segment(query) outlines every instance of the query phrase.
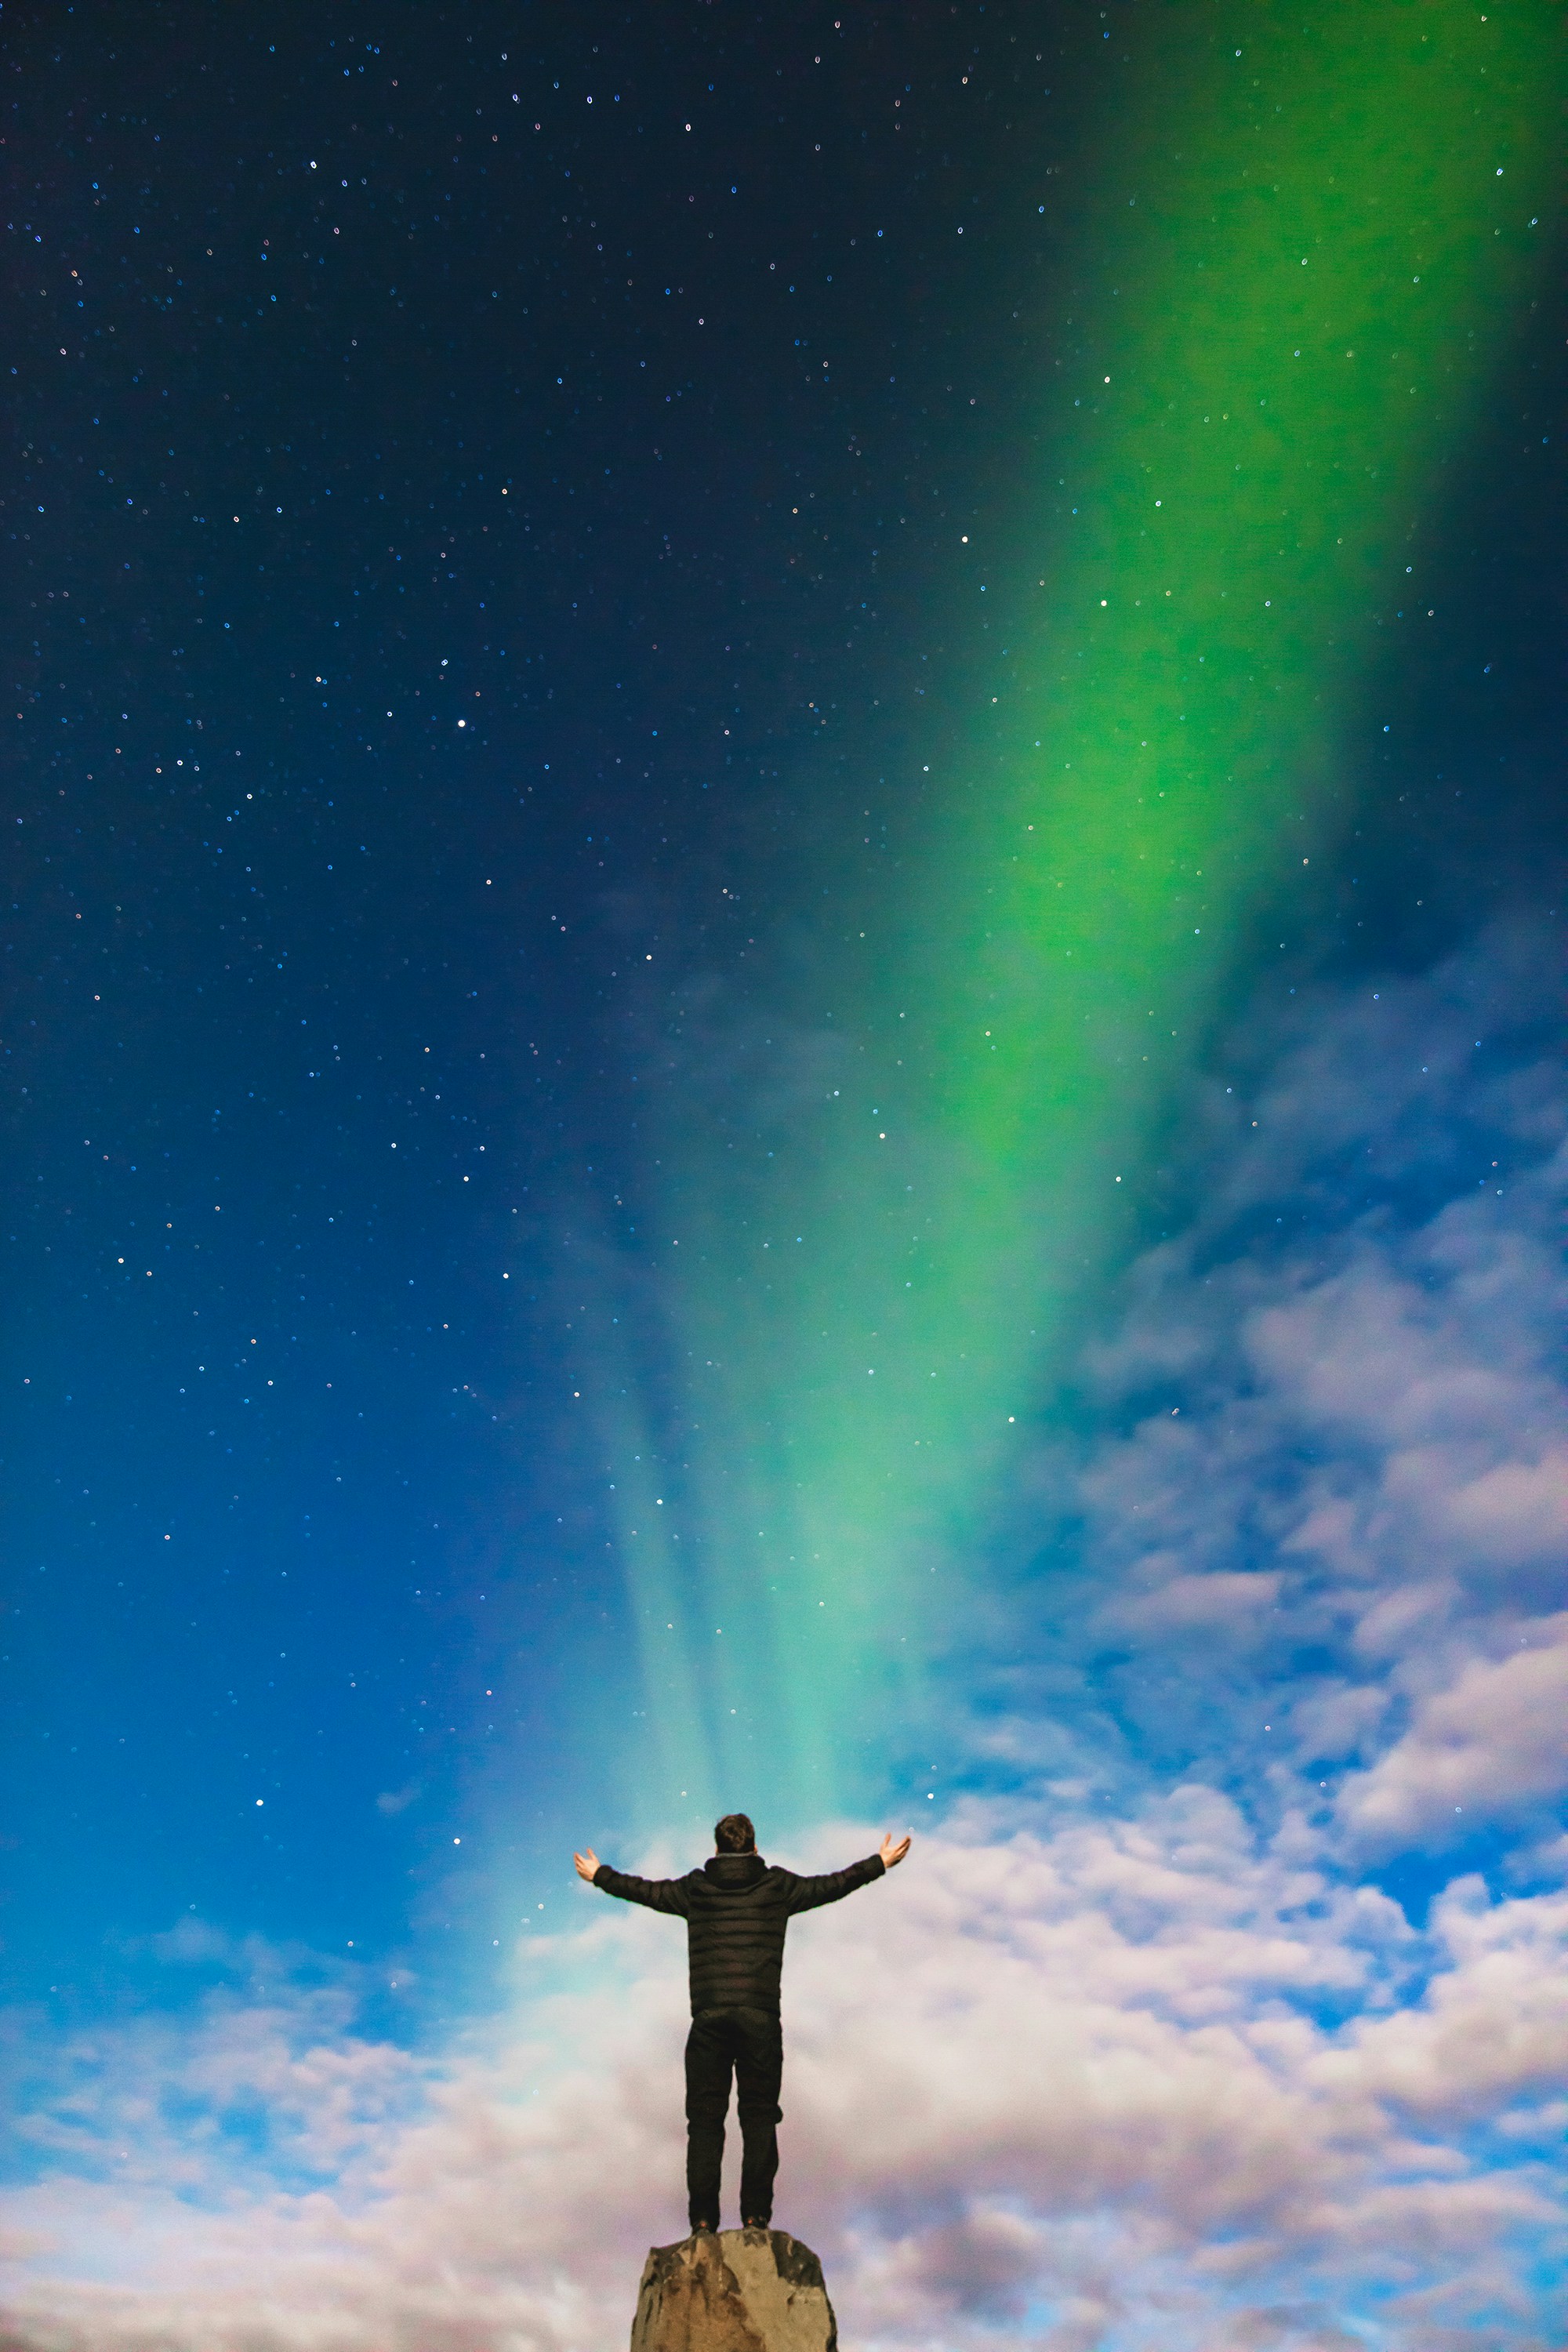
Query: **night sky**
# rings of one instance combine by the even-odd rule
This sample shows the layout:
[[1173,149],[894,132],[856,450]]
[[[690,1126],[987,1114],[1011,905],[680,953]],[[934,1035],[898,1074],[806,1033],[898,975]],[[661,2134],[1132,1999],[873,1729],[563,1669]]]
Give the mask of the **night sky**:
[[[1537,2125],[1568,2092],[1560,1708],[1568,1693],[1560,1267],[1563,337],[1553,34],[1546,10],[1112,5],[128,7],[6,11],[6,753],[4,1967],[17,2086],[16,2344],[227,2346],[279,2199],[410,2211],[427,2097],[450,2119],[500,2049],[590,2047],[614,2010],[627,2105],[596,2187],[605,2112],[562,2091],[514,2302],[315,2284],[264,2339],[287,2352],[327,2294],[349,2352],[568,2351],[610,2323],[567,2294],[610,2204],[632,2250],[604,2308],[624,2326],[640,2246],[677,2232],[679,1952],[584,1907],[567,1848],[687,1868],[718,1809],[745,1805],[779,1853],[847,1861],[887,1826],[927,1831],[872,1921],[803,1931],[797,2202],[868,2341],[1048,2347],[1194,2345],[1535,2347],[1551,2327],[1563,2218]],[[1317,2147],[1323,2216],[1249,2143],[1205,2206],[1192,2143],[1122,2171],[973,2124],[964,2086],[1069,1984],[1101,1981],[1100,1931],[1169,1952],[1202,1910],[1085,1860],[1093,1839],[1290,1915],[1311,1966],[1251,1974],[1205,1940],[1165,2023],[1267,2053],[1318,2036],[1279,2126]],[[871,2082],[911,2137],[854,2173],[823,2087],[857,2026],[841,1986],[918,1970],[1000,1902],[1016,1961],[951,2091]],[[1465,1968],[1482,1946],[1527,2051],[1501,2087],[1368,2076],[1386,2144],[1300,2122],[1374,2025],[1493,2038]],[[213,2080],[258,2018],[297,2053],[396,2053],[340,2140],[276,2073]],[[1062,2093],[1081,2149],[1153,2137]],[[1125,2026],[1175,2110],[1188,2077]],[[232,2217],[186,2263],[181,2211]],[[1342,2214],[1387,2198],[1374,2255]],[[1065,2083],[1080,2027],[1039,2060]]]

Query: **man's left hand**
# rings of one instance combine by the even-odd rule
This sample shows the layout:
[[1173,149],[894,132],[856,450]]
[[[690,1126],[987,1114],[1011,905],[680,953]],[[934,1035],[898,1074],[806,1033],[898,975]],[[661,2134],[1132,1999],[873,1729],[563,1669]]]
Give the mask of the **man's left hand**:
[[599,1858],[591,1847],[585,1853],[574,1853],[574,1857],[575,1868],[579,1876],[589,1883],[593,1882],[600,1866]]

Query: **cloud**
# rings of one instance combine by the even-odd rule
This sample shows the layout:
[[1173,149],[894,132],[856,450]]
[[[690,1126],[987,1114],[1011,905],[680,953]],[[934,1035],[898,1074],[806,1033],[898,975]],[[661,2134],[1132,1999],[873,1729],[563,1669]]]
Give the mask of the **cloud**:
[[[1476,2132],[1568,2085],[1568,1899],[1538,1895],[1492,1906],[1473,1883],[1456,1888],[1424,1949],[1394,1905],[1286,1864],[1215,1791],[1188,1788],[1121,1823],[1028,1824],[1014,1806],[974,1812],[960,1835],[925,1839],[895,1877],[791,1931],[783,2220],[823,2252],[847,2335],[885,2344],[1141,2341],[1135,2315],[1160,2310],[1171,2345],[1242,2341],[1294,2282],[1332,2275],[1334,2309],[1376,2310],[1391,2286],[1452,2276],[1507,2240],[1561,2226],[1561,2189],[1528,2135],[1482,2166]],[[625,2329],[646,2244],[679,2234],[680,1951],[668,1923],[609,1911],[584,1892],[583,1928],[520,1953],[517,2007],[425,2064],[340,2032],[320,2045],[315,2009],[212,2010],[184,2060],[160,2037],[100,2036],[94,2090],[71,2094],[78,2167],[10,2197],[9,2327],[26,2352],[565,2352]],[[247,2093],[289,2107],[292,2144],[339,2165],[331,2187],[285,2185],[223,2121]],[[162,2164],[116,2177],[128,2117],[161,2067]],[[814,1841],[811,1861],[865,1848],[871,1832],[841,1826]],[[83,2178],[82,2140],[98,2136],[100,2177]],[[1391,2008],[1416,1962],[1425,1991]],[[540,1966],[576,1990],[541,1989]]]
[[1568,1614],[1533,1622],[1518,1636],[1518,1650],[1500,1662],[1471,1661],[1451,1685],[1420,1702],[1410,1728],[1370,1769],[1347,1780],[1341,1798],[1342,1816],[1363,1837],[1379,1843],[1401,1843],[1433,1830],[1451,1837],[1456,1815],[1505,1817],[1531,1810],[1568,1787]]
[[1554,1622],[1568,1525],[1568,1408],[1557,1346],[1568,1297],[1559,1244],[1568,1095],[1554,1037],[1536,1024],[1546,944],[1522,926],[1427,974],[1316,994],[1273,1039],[1247,1039],[1257,1066],[1211,1087],[1192,1185],[1194,1218],[1130,1269],[1120,1313],[1086,1353],[1090,1417],[1075,1475],[1079,1522],[1050,1547],[1053,1563],[1076,1545],[1078,1608],[1057,1608],[1048,1648],[1037,1643],[1017,1689],[1052,1661],[1063,1688],[1093,1691],[1081,1738],[1104,1768],[1110,1717],[1123,1733],[1122,1763],[1262,1787],[1275,1810],[1291,1806],[1380,1847],[1439,1847],[1489,1822],[1538,1812],[1568,1781],[1561,1735],[1563,1655]]
[[[1279,1573],[1209,1571],[1199,1576],[1178,1570],[1165,1575],[1149,1591],[1130,1593],[1107,1605],[1106,1621],[1137,1630],[1173,1635],[1187,1632],[1203,1634],[1222,1629],[1235,1638],[1256,1621],[1258,1612],[1275,1606],[1282,1580]],[[1157,1557],[1142,1563],[1145,1575],[1165,1564]]]

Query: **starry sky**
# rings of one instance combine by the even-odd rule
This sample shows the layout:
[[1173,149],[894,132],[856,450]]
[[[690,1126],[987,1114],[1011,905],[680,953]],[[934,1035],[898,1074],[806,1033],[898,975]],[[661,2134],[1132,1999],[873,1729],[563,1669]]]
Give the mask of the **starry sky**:
[[[305,2343],[312,2301],[344,2312],[342,2346],[574,2347],[625,2318],[585,2250],[676,2231],[679,1955],[639,1923],[588,1916],[566,1849],[684,1868],[733,1804],[790,1860],[840,1861],[912,1821],[917,1849],[877,1914],[801,1937],[798,2210],[867,2340],[1030,2346],[1536,2347],[1552,2326],[1563,2217],[1544,2152],[1566,2096],[1563,1549],[1568,1414],[1560,1355],[1563,366],[1555,31],[1544,8],[1037,5],[133,8],[78,4],[6,16],[6,707],[4,1970],[15,2118],[10,2320],[17,2345],[237,2344],[250,2279],[285,2277],[266,2352]],[[1023,2046],[1058,2086],[1058,2127],[974,2091]],[[889,2118],[876,2147],[845,2149],[850,2094]],[[437,2290],[454,2226],[489,2252]],[[323,2272],[322,2200],[359,2249]],[[1455,2057],[1513,2038],[1497,2078]],[[611,2051],[589,2092],[563,2052]]]

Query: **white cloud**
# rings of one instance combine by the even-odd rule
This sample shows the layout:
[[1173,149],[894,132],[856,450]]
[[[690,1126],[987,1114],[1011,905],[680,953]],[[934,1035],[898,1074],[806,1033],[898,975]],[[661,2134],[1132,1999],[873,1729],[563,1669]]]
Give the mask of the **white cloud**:
[[[1142,2341],[1136,2314],[1165,2305],[1173,2346],[1241,2340],[1290,2280],[1333,2278],[1334,2308],[1374,2311],[1390,2280],[1434,2282],[1499,2249],[1503,2232],[1558,2227],[1560,2191],[1525,2134],[1501,2167],[1475,2161],[1475,2131],[1568,2086],[1568,1901],[1558,1895],[1491,1905],[1473,1884],[1456,1888],[1423,1952],[1393,1905],[1282,1864],[1214,1791],[1187,1789],[1121,1823],[1019,1826],[1016,1808],[973,1818],[968,1837],[923,1839],[900,1874],[795,1930],[789,1973],[783,2220],[822,2251],[847,2337],[891,2346]],[[668,1924],[594,1910],[585,1891],[583,1930],[521,1957],[518,2008],[422,2068],[342,2032],[314,2044],[315,2009],[214,2010],[183,2064],[163,2037],[100,2036],[95,2088],[73,2096],[78,2167],[9,2199],[11,2340],[54,2352],[568,2352],[625,2329],[646,2244],[679,2234],[680,1951]],[[302,2145],[342,2162],[331,2187],[283,2187],[224,2129],[225,2105],[251,2093],[285,2103]],[[128,2117],[163,2064],[161,2164],[116,2178]],[[822,1855],[863,1849],[869,1833],[839,1830],[816,1841]],[[1417,1958],[1433,1969],[1422,1997],[1392,2005]],[[540,1959],[580,1990],[530,1994]],[[82,2139],[95,2137],[103,2178],[83,2179]],[[411,2070],[422,2078],[416,2112],[399,2111]]]
[[[1105,1620],[1132,1629],[1173,1634],[1227,1630],[1234,1638],[1244,1638],[1247,1626],[1256,1624],[1258,1612],[1275,1606],[1282,1580],[1278,1573],[1211,1571],[1198,1576],[1177,1571],[1162,1577],[1146,1591],[1129,1592],[1106,1606]],[[1142,1564],[1143,1578],[1165,1564],[1157,1554]]]
[[[1086,1601],[1055,1644],[1129,1727],[1129,1752],[1243,1788],[1264,1773],[1275,1804],[1330,1816],[1380,1846],[1446,1844],[1489,1822],[1537,1811],[1568,1784],[1562,1724],[1563,1656],[1545,1614],[1559,1601],[1568,1517],[1568,1407],[1557,1350],[1568,1296],[1559,1246],[1568,1097],[1556,1044],[1531,1035],[1542,944],[1522,929],[1429,974],[1306,1005],[1251,1088],[1213,1097],[1195,1221],[1131,1269],[1123,1320],[1089,1353],[1106,1434],[1089,1443],[1081,1467]],[[1103,1744],[1103,1706],[1085,1735]]]
[[385,1815],[395,1816],[416,1801],[422,1792],[421,1785],[416,1782],[409,1782],[398,1790],[380,1792],[374,1800],[377,1810]]
[[1410,1728],[1370,1769],[1347,1780],[1340,1800],[1342,1816],[1363,1838],[1382,1843],[1401,1843],[1435,1829],[1451,1840],[1457,1815],[1505,1817],[1533,1809],[1568,1787],[1568,1614],[1527,1624],[1512,1654],[1500,1661],[1473,1660],[1455,1681],[1419,1703]]

